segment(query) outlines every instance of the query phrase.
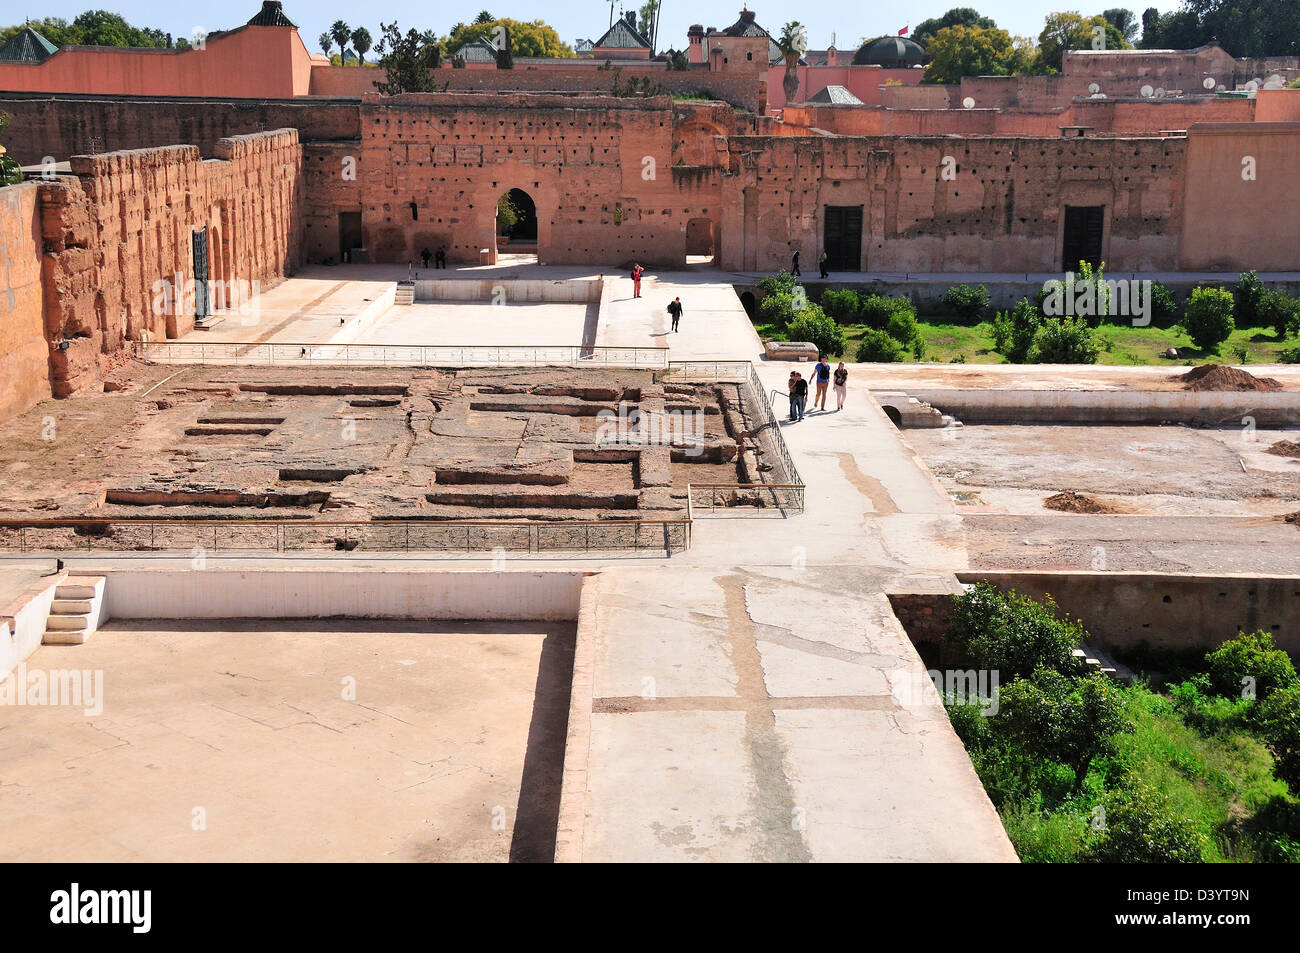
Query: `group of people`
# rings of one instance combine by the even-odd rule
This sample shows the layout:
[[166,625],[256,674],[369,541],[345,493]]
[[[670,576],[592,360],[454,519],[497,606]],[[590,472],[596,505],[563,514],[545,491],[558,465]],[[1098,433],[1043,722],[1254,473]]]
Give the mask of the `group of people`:
[[[828,261],[828,253],[823,250],[820,255],[818,263],[819,265],[820,278],[825,279],[829,278]],[[801,277],[800,266],[800,251],[795,249],[792,256],[791,273],[796,278]]]
[[[680,297],[675,297],[673,301],[668,304],[666,310],[671,319],[671,331],[676,333],[679,329],[679,322],[684,310]],[[634,263],[630,275],[633,284],[634,298],[641,298],[641,283],[645,268],[638,263]]]
[[425,246],[420,254],[423,263],[423,267],[428,270],[431,258],[435,260],[435,268],[446,269],[446,252],[445,247],[440,247],[435,255],[431,255],[429,248]]
[[[848,371],[843,362],[833,371],[824,356],[819,356],[818,362],[813,369],[811,377],[816,386],[811,410],[820,407],[824,412],[828,387],[833,379],[837,403],[837,412],[843,409],[846,397]],[[788,383],[791,421],[803,420],[808,396],[809,382],[805,380],[800,372],[792,371]]]

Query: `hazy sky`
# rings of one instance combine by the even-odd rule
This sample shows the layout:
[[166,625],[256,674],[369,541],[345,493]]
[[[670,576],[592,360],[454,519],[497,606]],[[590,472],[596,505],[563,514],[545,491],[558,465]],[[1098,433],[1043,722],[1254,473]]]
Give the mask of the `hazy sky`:
[[[310,50],[317,51],[316,38],[337,18],[353,27],[365,25],[377,41],[380,19],[444,34],[458,21],[470,22],[481,9],[518,20],[543,19],[556,29],[563,41],[570,44],[577,38],[597,39],[609,25],[610,3],[605,0],[470,0],[483,6],[437,6],[413,0],[380,0],[361,4],[339,0],[284,0],[284,8]],[[796,3],[755,3],[758,23],[775,35],[787,20],[797,19],[807,27],[810,48],[825,48],[834,37],[841,50],[856,46],[862,39],[889,33],[939,15],[954,6],[972,6],[1015,35],[1038,36],[1047,12],[1073,10],[1091,15],[1123,2],[1098,0],[1094,7],[1067,0],[949,0],[945,3],[928,0],[868,10],[829,0],[802,0]],[[37,6],[10,6],[0,18],[5,24],[18,15],[72,18],[85,9],[101,8],[116,12],[137,26],[158,28],[179,37],[201,30],[229,29],[244,23],[260,9],[261,0],[213,3],[203,0],[45,0]],[[685,31],[692,22],[722,29],[737,21],[741,0],[663,0],[659,47],[686,47]],[[1148,5],[1166,11],[1178,8],[1179,0],[1148,0],[1130,7],[1139,16]],[[640,7],[638,1],[615,2],[615,12]]]

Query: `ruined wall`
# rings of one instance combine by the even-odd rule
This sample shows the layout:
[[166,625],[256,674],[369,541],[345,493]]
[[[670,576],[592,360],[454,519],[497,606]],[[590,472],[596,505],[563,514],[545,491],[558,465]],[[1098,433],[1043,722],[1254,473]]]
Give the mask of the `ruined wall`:
[[49,396],[49,354],[44,333],[41,275],[41,233],[37,185],[32,183],[0,188],[0,369],[0,421],[6,420]]
[[336,263],[342,260],[340,213],[362,213],[362,196],[359,163],[362,143],[357,139],[348,141],[303,143],[303,191],[304,195],[302,259],[309,264]]
[[390,98],[368,97],[363,103],[360,173],[364,238],[372,262],[411,261],[422,247],[446,246],[450,261],[479,261],[482,248],[494,255],[496,200],[512,187],[525,190],[537,205],[539,258],[544,263],[684,263],[686,223],[696,216],[719,217],[721,192],[719,170],[673,166],[674,121],[710,124],[721,131],[724,107],[701,106],[690,112],[675,111],[669,98],[641,99],[594,98],[579,100],[556,96],[522,95],[496,100],[449,94],[411,94]]
[[[203,161],[193,145],[72,157],[72,175],[40,183],[45,325],[50,346],[50,381],[54,396],[64,396],[94,382],[128,355],[128,343],[147,332],[151,337],[175,337],[193,329],[193,305],[182,296],[193,279],[193,231],[207,228],[211,279],[219,282],[260,282],[263,290],[297,268],[301,238],[301,152],[295,130],[277,131],[222,140],[214,151],[218,161]],[[176,293],[171,303],[157,294],[160,280]]]
[[[1105,205],[1106,217],[1103,257],[1113,270],[1162,270],[1175,268],[1182,217],[1182,181],[1186,160],[1187,139],[1096,139],[811,137],[795,138],[737,137],[730,140],[732,174],[725,179],[721,266],[739,270],[772,270],[788,263],[791,243],[798,244],[804,261],[815,261],[822,247],[825,206],[864,206],[863,270],[914,272],[978,272],[1055,271],[1061,266],[1063,209],[1067,205]],[[943,177],[944,167],[953,169],[952,181]]]
[[156,148],[179,144],[196,145],[203,155],[212,155],[220,139],[240,135],[252,135],[268,129],[297,128],[301,140],[356,140],[360,134],[359,103],[336,100],[248,100],[118,99],[83,97],[38,98],[27,95],[0,93],[0,111],[12,116],[5,143],[21,164],[38,164],[47,154],[62,162],[72,155],[91,152],[90,140],[93,136],[95,152]]
[[[684,72],[667,70],[663,63],[616,61],[614,66],[622,72],[601,69],[601,62],[573,60],[566,66],[526,67],[517,60],[514,70],[442,68],[435,73],[435,81],[448,92],[522,92],[609,95],[617,75],[624,82],[633,77],[650,77],[671,93],[704,93],[715,99],[746,109],[757,110],[759,106],[759,85],[752,76],[727,72],[711,72],[707,66],[698,66]],[[360,97],[376,93],[374,82],[385,78],[384,70],[317,65],[311,70],[311,95]]]
[[1238,61],[1219,47],[1212,45],[1193,50],[1179,51],[1149,51],[1143,50],[1109,51],[1078,50],[1066,52],[1063,60],[1062,81],[1069,87],[1080,91],[1073,95],[1086,95],[1089,83],[1096,83],[1107,96],[1138,96],[1143,85],[1191,93],[1204,91],[1203,80],[1213,78],[1217,84],[1233,89],[1235,81],[1246,79]]
[[1179,266],[1188,270],[1235,270],[1243,269],[1291,271],[1300,268],[1300,208],[1296,205],[1300,190],[1300,123],[1254,123],[1244,124],[1196,124],[1188,130],[1188,159],[1184,183],[1185,220]]

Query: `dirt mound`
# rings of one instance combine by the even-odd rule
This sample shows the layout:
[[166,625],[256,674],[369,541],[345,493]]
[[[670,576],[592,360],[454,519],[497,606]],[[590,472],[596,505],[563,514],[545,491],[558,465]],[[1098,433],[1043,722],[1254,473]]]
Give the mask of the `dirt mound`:
[[1183,383],[1184,389],[1195,391],[1226,391],[1249,392],[1279,391],[1283,389],[1280,382],[1271,378],[1259,378],[1241,369],[1225,365],[1213,364],[1204,364],[1174,378]]
[[1092,496],[1071,491],[1065,491],[1046,498],[1042,504],[1046,508],[1065,512],[1087,514],[1106,514],[1120,512],[1117,508]]
[[1298,511],[1282,516],[1281,519],[1285,522],[1294,525],[1300,530],[1300,511]]
[[1300,443],[1284,440],[1279,440],[1263,452],[1278,456],[1300,459]]

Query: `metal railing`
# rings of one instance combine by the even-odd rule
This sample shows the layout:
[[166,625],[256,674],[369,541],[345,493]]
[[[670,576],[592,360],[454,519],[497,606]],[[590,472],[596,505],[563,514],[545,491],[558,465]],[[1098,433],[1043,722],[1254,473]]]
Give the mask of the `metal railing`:
[[760,407],[759,416],[763,418],[759,430],[768,429],[772,436],[772,442],[775,446],[784,466],[786,478],[790,483],[803,485],[803,481],[790,455],[769,399],[764,398],[764,386],[751,363],[749,367],[748,381],[751,391],[757,396]]
[[640,368],[658,371],[668,367],[668,348],[546,345],[411,345],[193,341],[136,342],[136,353],[141,359],[155,363],[275,366],[451,367],[462,366],[558,366]]
[[41,552],[175,552],[197,558],[210,553],[290,553],[363,551],[373,553],[492,553],[497,551],[523,553],[619,551],[682,552],[691,545],[691,519],[528,522],[466,520],[460,521],[415,521],[393,520],[351,521],[267,520],[160,520],[137,518],[0,520],[0,551]]
[[[680,381],[703,381],[744,382],[754,374],[752,363],[747,361],[712,360],[714,361],[672,361],[667,363],[662,378]],[[757,393],[761,395],[763,391],[761,386]]]
[[805,487],[802,483],[791,484],[753,483],[745,484],[688,484],[691,513],[698,506],[713,514],[718,508],[733,509],[749,506],[760,511],[768,506],[783,510],[803,511]]

